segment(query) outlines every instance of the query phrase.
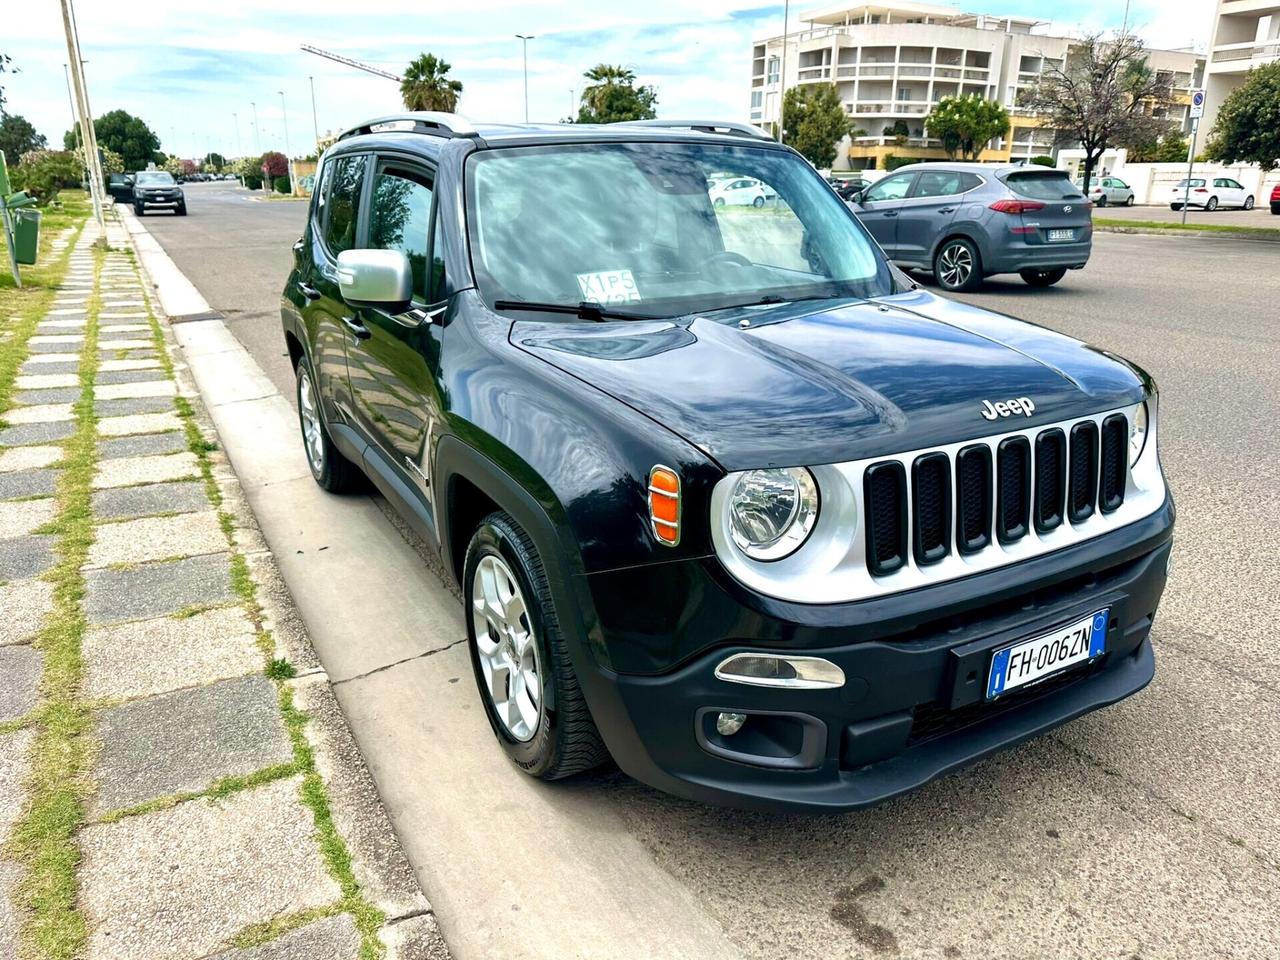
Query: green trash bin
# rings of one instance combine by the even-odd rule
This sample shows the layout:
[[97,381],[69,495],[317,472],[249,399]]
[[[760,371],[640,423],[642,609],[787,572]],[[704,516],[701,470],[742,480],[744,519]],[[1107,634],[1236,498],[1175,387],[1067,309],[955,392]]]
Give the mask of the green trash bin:
[[37,258],[41,213],[37,210],[26,208],[14,209],[10,214],[14,222],[15,253],[17,262],[22,265],[35,265]]

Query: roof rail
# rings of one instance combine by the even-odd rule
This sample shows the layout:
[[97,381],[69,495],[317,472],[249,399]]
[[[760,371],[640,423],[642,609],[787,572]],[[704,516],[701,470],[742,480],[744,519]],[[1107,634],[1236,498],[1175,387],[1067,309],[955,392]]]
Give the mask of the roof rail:
[[367,133],[400,130],[444,137],[478,137],[478,133],[469,120],[458,114],[428,111],[417,111],[374,118],[342,132],[335,142],[341,141],[350,137]]
[[772,138],[755,126],[746,123],[733,121],[693,120],[671,120],[649,119],[632,121],[619,121],[612,125],[640,126],[688,130],[705,133],[747,136],[758,139],[772,140]]

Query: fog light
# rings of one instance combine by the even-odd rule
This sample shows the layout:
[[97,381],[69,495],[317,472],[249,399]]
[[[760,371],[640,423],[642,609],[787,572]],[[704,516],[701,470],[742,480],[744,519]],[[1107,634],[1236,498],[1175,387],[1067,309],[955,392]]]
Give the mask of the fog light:
[[802,689],[834,688],[842,686],[846,680],[840,666],[822,658],[754,653],[738,653],[721,662],[714,672],[722,680],[750,685]]
[[747,716],[741,713],[722,712],[717,715],[716,726],[717,732],[723,736],[731,736],[739,732],[745,723]]

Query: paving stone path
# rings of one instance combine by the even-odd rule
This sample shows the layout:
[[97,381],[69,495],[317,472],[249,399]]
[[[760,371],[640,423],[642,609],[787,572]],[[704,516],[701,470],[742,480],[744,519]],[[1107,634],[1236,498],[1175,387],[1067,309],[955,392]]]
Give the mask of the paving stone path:
[[[7,838],[39,798],[33,775],[49,692],[45,635],[58,620],[79,623],[80,676],[71,699],[88,710],[92,742],[80,792],[75,907],[86,925],[80,952],[90,960],[240,960],[301,957],[340,960],[370,957],[447,958],[448,951],[388,823],[328,685],[290,611],[272,607],[288,594],[265,580],[273,569],[227,465],[203,438],[213,437],[162,326],[151,324],[148,295],[119,226],[112,224],[107,252],[94,252],[86,237],[74,246],[58,297],[28,342],[8,410],[0,409],[0,958],[41,956],[23,930],[32,921],[22,884],[36,866],[5,855]],[[92,541],[81,548],[80,591],[58,590],[65,501],[76,484],[92,515]],[[93,370],[92,392],[81,376]]]

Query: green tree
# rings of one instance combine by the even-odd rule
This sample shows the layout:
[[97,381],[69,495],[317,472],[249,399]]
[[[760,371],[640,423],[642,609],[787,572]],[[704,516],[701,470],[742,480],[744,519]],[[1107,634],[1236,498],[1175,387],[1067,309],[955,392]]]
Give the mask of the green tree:
[[1157,114],[1173,106],[1171,79],[1162,80],[1148,65],[1141,40],[1127,34],[1105,41],[1096,33],[1074,43],[1062,66],[1049,61],[1036,84],[1023,93],[1018,105],[1041,114],[1047,126],[1055,128],[1055,141],[1062,146],[1078,145],[1085,152],[1082,175],[1087,183],[1104,151],[1112,145],[1128,146],[1157,140],[1171,129],[1173,122]]
[[925,127],[929,135],[940,140],[948,157],[954,159],[958,152],[965,160],[976,160],[992,139],[1007,136],[1009,129],[1009,114],[1001,104],[976,94],[958,97],[946,97],[939,100],[925,120]]
[[262,155],[258,165],[259,172],[265,169],[266,175],[272,179],[288,175],[288,161],[283,153],[276,151],[268,151]]
[[905,120],[900,118],[883,128],[882,135],[888,137],[893,137],[896,143],[900,146],[906,145],[910,132],[909,127]]
[[[0,74],[7,72],[14,73],[19,72],[11,66],[11,56],[0,52]],[[0,114],[4,113],[4,105],[6,101],[3,85],[0,85]]]
[[1128,148],[1127,161],[1137,163],[1170,162],[1186,162],[1189,150],[1188,140],[1171,133],[1154,141],[1136,145]]
[[203,162],[204,166],[213,172],[220,173],[227,164],[225,157],[217,152],[211,152],[205,157]]
[[46,138],[37,132],[30,122],[20,115],[12,114],[0,114],[0,148],[10,163],[16,164],[24,153],[34,150],[46,149],[47,144]]
[[[112,150],[120,155],[128,171],[144,170],[148,163],[154,161],[160,146],[160,139],[143,120],[122,110],[114,110],[94,120],[94,128],[99,147]],[[73,129],[64,134],[64,147],[69,150],[78,145],[79,130]]]
[[1243,83],[1229,94],[1220,107],[1215,124],[1206,143],[1205,154],[1211,158],[1229,164],[1252,162],[1260,164],[1264,170],[1272,168],[1280,158],[1280,61],[1249,70]]
[[576,123],[609,123],[656,118],[657,93],[655,89],[649,85],[636,86],[634,73],[625,67],[600,63],[584,73],[584,77],[592,82],[582,91]]
[[833,165],[837,152],[837,145],[843,137],[854,134],[853,125],[844,110],[836,86],[831,83],[817,83],[791,87],[785,92],[782,116],[785,143],[791,146],[818,168],[829,169]]
[[[121,173],[126,172],[121,156],[110,149],[100,147],[101,161],[101,166],[104,176],[108,176],[113,173]],[[82,170],[86,169],[83,149],[77,146],[73,152],[76,162]]]
[[24,154],[16,167],[10,167],[12,185],[15,190],[22,190],[36,198],[38,204],[43,205],[55,198],[59,189],[79,185],[83,169],[70,151],[35,150]]
[[462,81],[450,79],[447,75],[452,65],[428,53],[424,53],[410,63],[403,74],[400,90],[405,108],[411,111],[430,111],[455,112],[463,87]]

